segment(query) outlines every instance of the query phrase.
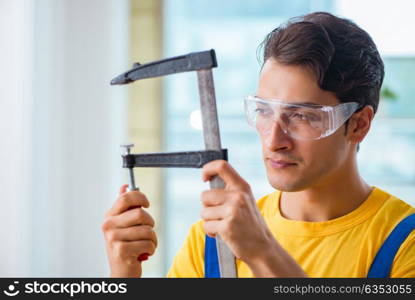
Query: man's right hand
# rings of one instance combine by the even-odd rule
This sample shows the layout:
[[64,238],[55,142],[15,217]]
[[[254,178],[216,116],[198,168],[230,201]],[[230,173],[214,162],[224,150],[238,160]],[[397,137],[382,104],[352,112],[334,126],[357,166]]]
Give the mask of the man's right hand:
[[120,190],[119,196],[111,209],[106,213],[104,222],[102,226],[102,230],[105,236],[107,253],[111,271],[111,277],[141,277],[142,271],[141,261],[137,260],[139,256],[146,253],[150,255],[154,254],[157,244],[157,237],[153,228],[155,223],[153,219],[142,207],[149,208],[149,202],[144,194],[138,191],[134,191],[126,192],[128,185],[123,185]]

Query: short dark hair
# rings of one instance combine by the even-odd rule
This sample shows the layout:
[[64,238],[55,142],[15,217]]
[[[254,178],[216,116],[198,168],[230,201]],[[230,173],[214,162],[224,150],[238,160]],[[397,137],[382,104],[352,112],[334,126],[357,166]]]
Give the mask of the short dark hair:
[[291,65],[301,65],[309,67],[317,79],[319,87],[324,90],[333,92],[341,102],[359,102],[362,106],[371,105],[376,113],[379,102],[380,90],[384,76],[384,65],[376,46],[369,34],[350,20],[338,17],[326,12],[317,12],[290,19],[284,24],[278,27],[268,34],[262,43],[264,63],[267,59],[272,58],[281,63]]

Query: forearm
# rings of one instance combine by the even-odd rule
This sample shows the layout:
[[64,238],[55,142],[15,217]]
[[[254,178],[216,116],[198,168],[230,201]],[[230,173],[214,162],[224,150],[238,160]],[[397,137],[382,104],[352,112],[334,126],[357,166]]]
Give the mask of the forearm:
[[304,277],[308,277],[307,275],[301,267],[279,244],[273,237],[270,240],[269,247],[264,248],[253,260],[247,263],[250,268],[252,272],[254,277],[297,277],[295,278]]

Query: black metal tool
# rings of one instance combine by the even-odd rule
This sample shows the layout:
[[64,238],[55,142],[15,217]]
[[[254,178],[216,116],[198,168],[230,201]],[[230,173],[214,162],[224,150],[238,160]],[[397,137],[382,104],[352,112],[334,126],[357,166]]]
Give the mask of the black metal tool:
[[207,51],[197,52],[165,59],[144,64],[135,63],[132,69],[114,78],[111,82],[112,85],[121,84],[127,84],[141,79],[158,77],[172,74],[191,71],[195,71],[203,69],[209,69],[217,67],[217,63],[214,49]]
[[[198,83],[202,116],[203,132],[206,151],[163,153],[131,154],[128,147],[127,153],[123,156],[123,167],[130,169],[130,185],[135,188],[134,176],[132,171],[134,167],[195,167],[199,168],[209,161],[219,159],[227,159],[227,154],[226,149],[221,149],[221,144],[212,71],[211,69],[217,66],[215,51],[212,49],[207,51],[197,52],[143,64],[135,63],[132,69],[115,77],[111,82],[112,85],[121,84],[127,84],[141,79],[150,78],[183,72],[193,71],[197,71]],[[235,257],[219,235],[216,235],[216,243],[221,277],[236,277],[236,272]],[[210,185],[211,189],[223,189],[225,185],[223,181],[220,177],[216,176],[210,180]]]
[[[133,167],[132,166],[128,166],[129,170],[129,179],[130,183],[129,186],[130,190],[139,190],[137,186],[136,188],[134,175],[133,171]],[[131,155],[131,148],[134,147],[134,144],[124,144],[120,146],[123,147],[124,147],[126,151],[125,156]]]
[[[132,191],[139,191],[139,188],[136,186],[135,181],[133,170],[133,166],[128,166],[129,172],[129,179],[130,183],[129,184],[129,190]],[[121,147],[124,147],[126,151],[126,154],[124,155],[130,155],[131,153],[131,148],[134,147],[134,144],[123,144],[125,145],[121,145]],[[137,259],[139,261],[144,261],[148,259],[149,253],[141,253]],[[141,208],[141,206],[139,206],[137,207]]]
[[219,151],[210,150],[204,151],[171,152],[163,153],[153,153],[133,154],[127,153],[121,157],[123,157],[123,167],[130,169],[136,167],[164,167],[187,168],[202,168],[203,165],[211,161],[220,159],[227,160],[227,149],[223,149]]

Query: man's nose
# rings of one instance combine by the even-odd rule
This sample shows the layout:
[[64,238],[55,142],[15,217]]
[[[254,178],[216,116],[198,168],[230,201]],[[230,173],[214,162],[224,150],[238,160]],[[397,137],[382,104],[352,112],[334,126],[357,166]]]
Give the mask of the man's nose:
[[267,148],[271,151],[287,150],[291,149],[293,145],[292,140],[292,139],[284,129],[281,125],[281,121],[280,119],[278,120],[274,120],[267,131],[263,136],[263,142]]

